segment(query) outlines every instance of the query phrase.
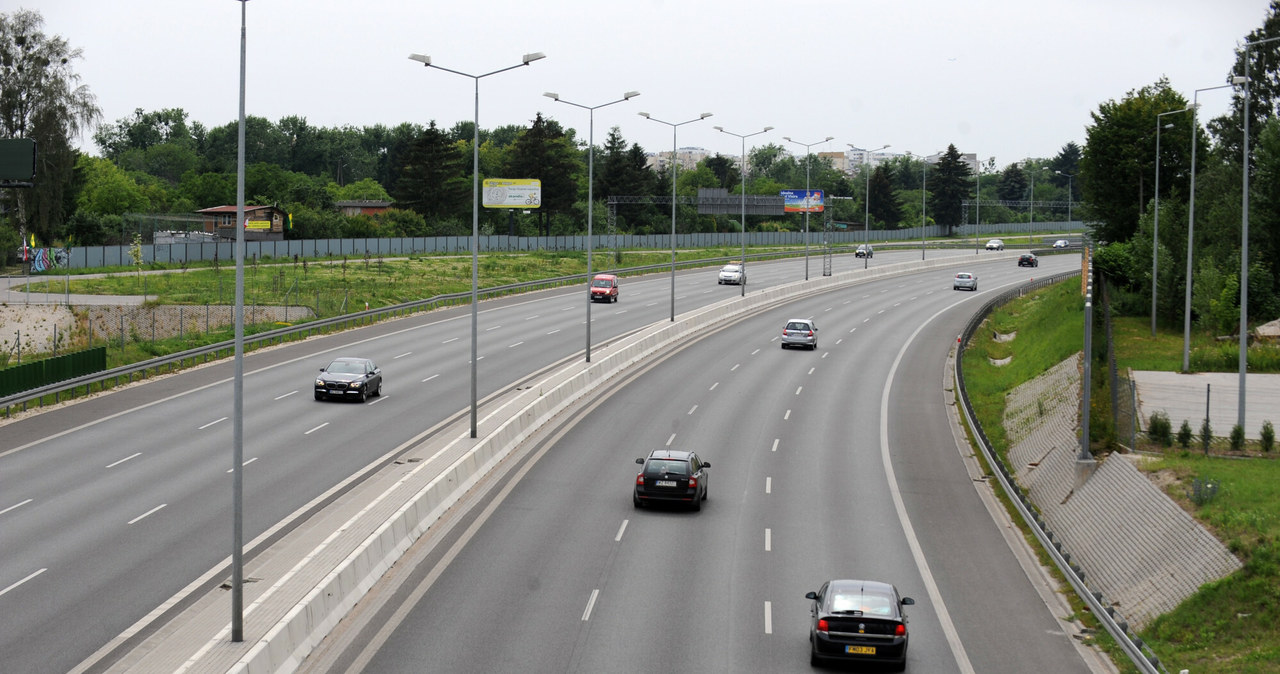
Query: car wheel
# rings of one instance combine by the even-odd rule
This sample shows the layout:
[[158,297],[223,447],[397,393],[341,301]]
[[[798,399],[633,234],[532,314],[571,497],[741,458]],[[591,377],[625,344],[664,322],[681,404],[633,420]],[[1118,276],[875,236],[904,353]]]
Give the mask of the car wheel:
[[358,399],[359,403],[364,403],[367,398],[367,389],[363,388],[359,390]]
[[380,380],[373,394],[373,396],[377,397],[381,397],[382,393],[382,383]]
[[784,350],[788,347],[787,346],[784,342],[783,344],[780,344],[780,348]]
[[633,494],[633,508],[639,509],[643,507],[643,503],[638,497]]
[[696,512],[701,510],[701,499],[696,497],[695,498],[692,504],[691,509]]

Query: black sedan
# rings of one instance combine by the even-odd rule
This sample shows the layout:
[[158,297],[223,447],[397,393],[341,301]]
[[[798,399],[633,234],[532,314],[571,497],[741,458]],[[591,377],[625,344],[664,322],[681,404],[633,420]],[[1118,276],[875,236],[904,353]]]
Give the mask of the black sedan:
[[633,503],[636,508],[658,502],[687,504],[694,511],[701,509],[702,502],[708,498],[708,476],[710,463],[701,459],[694,452],[662,449],[652,451],[647,458],[637,458],[636,462],[644,467],[636,476],[633,492]]
[[344,399],[355,399],[363,403],[370,396],[381,396],[382,376],[380,369],[370,359],[345,357],[336,359],[326,367],[321,369],[315,381],[314,396],[317,401],[331,398]]
[[914,604],[914,599],[900,596],[896,587],[887,583],[865,580],[832,580],[823,584],[820,590],[805,595],[811,602],[811,665],[816,666],[828,661],[885,663],[897,672],[905,670],[908,642],[907,619],[902,607]]
[[1018,261],[1018,266],[1021,267],[1025,266],[1032,267],[1038,267],[1038,260],[1037,256],[1031,253],[1025,253],[1020,255]]

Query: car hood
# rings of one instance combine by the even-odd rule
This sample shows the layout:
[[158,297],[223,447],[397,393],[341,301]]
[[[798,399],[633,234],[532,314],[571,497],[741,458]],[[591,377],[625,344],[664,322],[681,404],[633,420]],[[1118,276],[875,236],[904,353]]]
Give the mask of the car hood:
[[332,373],[324,372],[319,374],[319,379],[324,381],[339,382],[347,382],[356,381],[364,378],[364,375],[360,374],[338,373]]

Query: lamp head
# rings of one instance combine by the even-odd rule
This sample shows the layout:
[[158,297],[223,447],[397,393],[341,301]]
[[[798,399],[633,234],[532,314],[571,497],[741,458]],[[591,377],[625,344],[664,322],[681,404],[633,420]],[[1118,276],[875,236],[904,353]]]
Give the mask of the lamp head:
[[823,142],[828,142],[834,139],[832,138],[834,137],[829,136],[825,138]]
[[1248,78],[1241,76],[1233,76],[1230,83],[1233,85],[1246,85],[1248,82]]
[[554,100],[559,101],[560,99],[558,93],[552,92],[545,92],[543,95]]
[[709,112],[705,112],[701,114],[699,119],[704,119],[713,115]]
[[637,114],[647,119],[650,118],[650,114],[646,112],[638,112]]
[[724,128],[721,126],[713,126],[713,129],[723,132],[725,132]]
[[784,140],[788,141],[789,142],[795,142],[790,137],[786,136],[784,136]]
[[772,130],[775,128],[771,126],[766,126],[765,128],[764,126],[763,132],[767,132]]
[[522,58],[522,64],[527,65],[534,61],[542,59],[546,57],[544,53],[540,52],[533,52],[535,53],[525,54]]
[[640,95],[640,92],[636,91],[628,91],[623,96],[623,100],[629,100],[629,99]]
[[424,66],[429,67],[432,63],[430,55],[416,54],[410,54],[408,58],[411,60],[417,61],[423,63]]

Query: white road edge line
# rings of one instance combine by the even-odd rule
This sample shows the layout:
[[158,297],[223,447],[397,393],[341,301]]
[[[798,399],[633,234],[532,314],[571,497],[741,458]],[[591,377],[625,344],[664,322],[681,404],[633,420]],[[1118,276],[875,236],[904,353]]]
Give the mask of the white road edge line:
[[620,542],[627,527],[630,520],[624,519],[615,537],[615,542]]
[[137,452],[127,457],[123,458],[105,466],[105,468],[112,468],[127,461],[137,457],[141,455],[141,452]]
[[582,616],[582,621],[588,621],[594,605],[598,596],[599,589],[593,589],[586,607]]
[[22,579],[14,583],[0,591],[0,596],[1,596],[47,571],[47,568],[41,568]]
[[34,500],[29,498],[28,499],[7,508],[0,510],[0,515],[4,514],[32,502]]
[[162,504],[149,511],[137,517],[132,520],[128,521],[128,524],[133,524],[151,515],[167,506],[167,504]]
[[882,391],[880,415],[880,450],[882,463],[892,500],[906,540],[923,581],[957,665],[963,674],[976,674],[942,597],[906,511],[891,460],[888,435],[888,418],[890,394],[896,372],[907,350],[924,328],[937,317],[955,306],[953,305],[942,309],[923,321],[903,343],[893,362]]

